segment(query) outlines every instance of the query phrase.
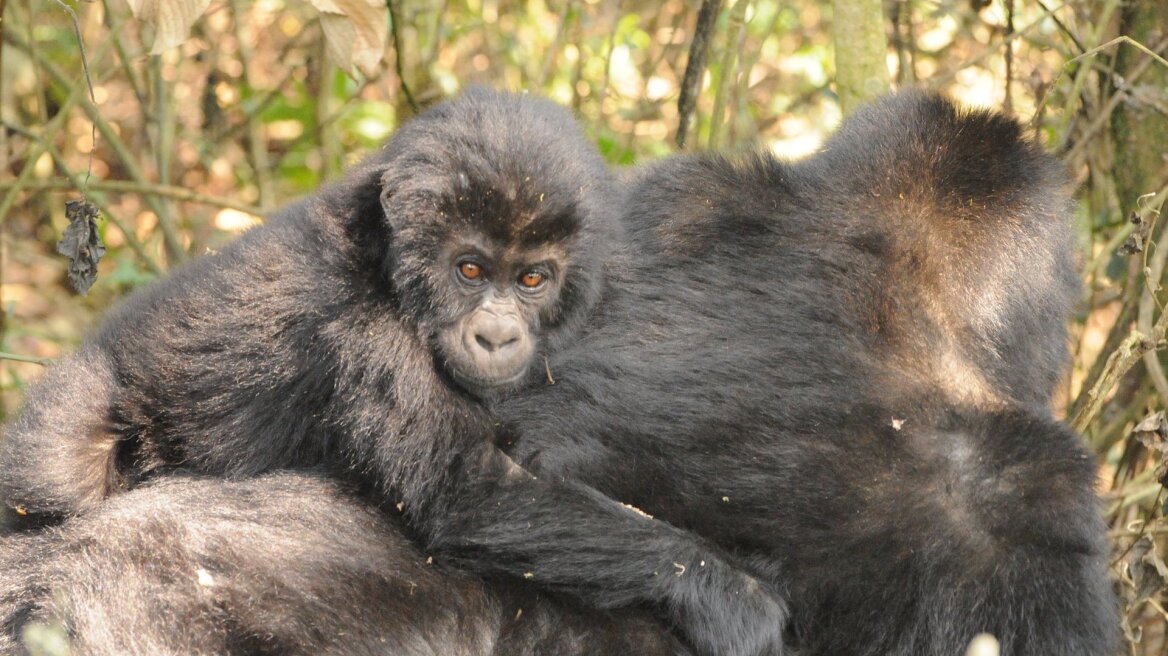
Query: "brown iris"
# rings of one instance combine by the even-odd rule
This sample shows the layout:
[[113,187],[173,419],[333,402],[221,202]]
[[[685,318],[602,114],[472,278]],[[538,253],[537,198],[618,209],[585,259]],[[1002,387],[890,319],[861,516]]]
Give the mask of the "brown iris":
[[463,277],[469,280],[478,280],[482,275],[482,268],[476,263],[468,261],[463,261],[458,266],[458,270]]
[[529,271],[520,276],[520,284],[530,289],[536,288],[543,284],[545,277],[543,273],[536,271]]

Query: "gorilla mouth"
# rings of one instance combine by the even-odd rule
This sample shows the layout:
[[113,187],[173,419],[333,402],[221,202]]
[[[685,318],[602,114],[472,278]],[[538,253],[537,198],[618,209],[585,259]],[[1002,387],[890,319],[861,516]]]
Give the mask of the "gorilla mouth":
[[483,377],[466,371],[455,363],[448,361],[446,369],[451,378],[461,387],[472,394],[479,396],[490,393],[497,393],[507,391],[521,383],[527,376],[529,368],[526,364],[518,369],[514,374],[504,377]]
[[440,332],[433,345],[435,365],[443,372],[444,376],[468,393],[478,397],[491,396],[514,389],[525,380],[531,368],[532,360],[530,356],[495,358],[486,353],[472,352],[460,337],[456,329]]

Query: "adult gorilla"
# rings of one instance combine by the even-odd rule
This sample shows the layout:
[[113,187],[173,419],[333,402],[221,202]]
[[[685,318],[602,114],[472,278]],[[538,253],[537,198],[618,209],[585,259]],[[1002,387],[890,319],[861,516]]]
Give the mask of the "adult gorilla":
[[[789,595],[793,613],[789,637],[801,654],[958,654],[973,635],[986,630],[1001,639],[1004,654],[1089,655],[1109,653],[1116,641],[1114,601],[1105,574],[1105,541],[1093,488],[1095,464],[1076,436],[1050,419],[1045,404],[1065,359],[1065,319],[1076,293],[1067,228],[1066,185],[1057,165],[1021,137],[1017,124],[989,113],[960,113],[944,100],[909,92],[882,102],[848,120],[820,156],[790,165],[764,155],[732,161],[712,156],[682,156],[648,168],[631,183],[626,217],[631,243],[609,266],[609,287],[585,337],[549,361],[550,382],[501,403],[497,410],[520,438],[508,446],[515,457],[544,477],[574,479],[716,541]],[[328,592],[358,608],[376,608],[378,594],[341,576]],[[26,607],[45,594],[5,573],[2,589]],[[529,540],[551,540],[563,527],[553,521],[531,527]],[[424,631],[392,621],[385,631],[401,642]],[[331,581],[308,571],[300,584],[305,589]],[[320,632],[307,617],[290,636]],[[692,576],[691,568],[680,566],[659,576]],[[476,637],[455,642],[476,654]],[[107,548],[101,562],[116,565],[119,557]],[[53,580],[68,592],[70,580],[61,575]]]
[[73,655],[189,656],[193,654],[270,654],[274,656],[512,656],[618,654],[657,656],[689,653],[649,611],[624,609],[617,615],[586,608],[511,579],[483,580],[427,556],[405,538],[401,525],[327,478],[304,473],[282,472],[239,481],[167,477],[117,496],[58,527],[6,536],[0,543],[0,654],[26,654],[21,638],[28,626],[42,625],[46,633],[67,631]]
[[1110,653],[1116,642],[1115,601],[1107,579],[1104,531],[1094,490],[1095,462],[1077,435],[1050,419],[1046,404],[1066,360],[1065,322],[1078,293],[1068,226],[1067,184],[1059,165],[1022,137],[1017,123],[987,112],[962,113],[940,98],[908,92],[882,101],[850,118],[817,157],[789,165],[762,154],[732,162],[717,156],[681,156],[647,168],[633,184],[625,212],[631,255],[610,273],[611,290],[586,337],[550,364],[556,383],[506,401],[498,411],[523,436],[511,453],[543,476],[568,476],[706,537],[754,562],[788,593],[791,641],[803,654],[957,655],[978,632],[994,633],[1006,654],[1093,655]]

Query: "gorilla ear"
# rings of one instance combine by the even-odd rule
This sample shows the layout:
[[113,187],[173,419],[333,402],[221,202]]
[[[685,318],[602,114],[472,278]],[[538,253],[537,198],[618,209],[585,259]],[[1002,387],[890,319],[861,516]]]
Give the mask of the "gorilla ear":
[[402,209],[399,204],[394,202],[396,194],[400,186],[400,176],[397,171],[397,167],[392,166],[382,171],[379,182],[379,202],[385,222],[391,231],[399,229],[402,214]]

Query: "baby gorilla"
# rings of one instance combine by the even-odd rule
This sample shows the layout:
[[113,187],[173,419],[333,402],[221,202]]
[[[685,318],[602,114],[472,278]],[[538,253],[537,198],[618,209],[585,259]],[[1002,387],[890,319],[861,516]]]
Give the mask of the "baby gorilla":
[[[600,296],[601,268],[618,232],[610,173],[565,111],[547,102],[477,90],[409,122],[383,150],[336,185],[285,210],[217,254],[203,258],[129,299],[73,356],[54,368],[36,388],[0,451],[0,492],[15,514],[41,522],[90,510],[111,494],[173,469],[239,478],[277,469],[325,466],[386,507],[397,507],[417,542],[480,574],[504,574],[575,595],[599,608],[644,604],[660,610],[702,654],[770,653],[780,647],[784,608],[767,590],[689,534],[631,511],[585,486],[535,479],[496,449],[498,424],[481,400],[517,390],[529,377],[545,375],[541,359],[567,345]],[[681,566],[692,575],[667,576]]]

